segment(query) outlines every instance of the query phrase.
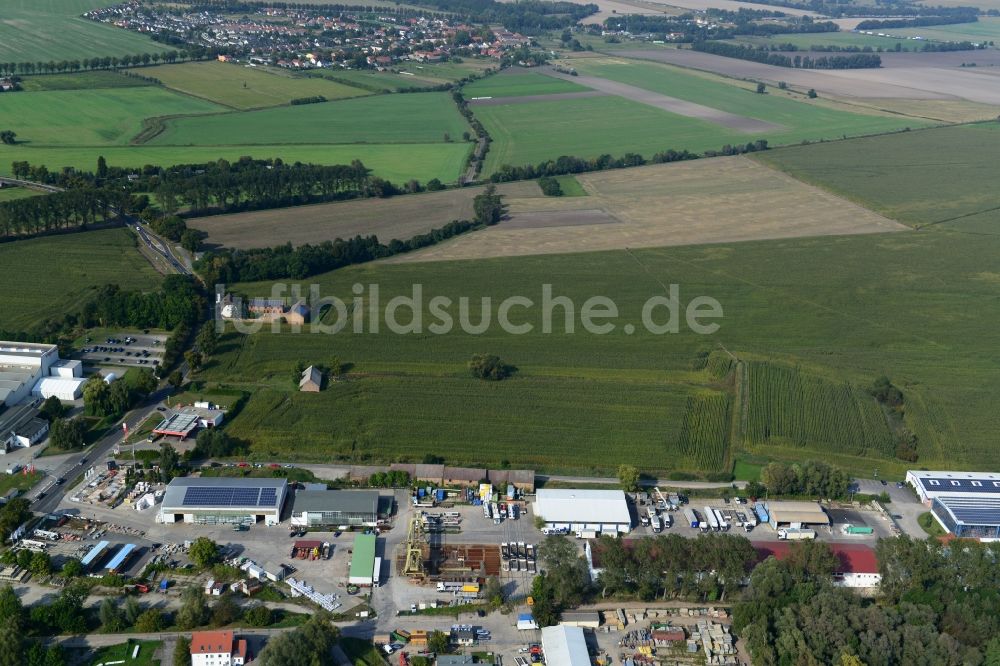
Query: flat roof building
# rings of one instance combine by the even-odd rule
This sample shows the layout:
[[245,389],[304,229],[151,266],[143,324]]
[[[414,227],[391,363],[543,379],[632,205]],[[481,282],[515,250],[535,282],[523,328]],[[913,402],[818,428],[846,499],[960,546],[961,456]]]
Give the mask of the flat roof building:
[[287,479],[207,477],[183,477],[173,479],[167,487],[163,500],[160,506],[159,521],[163,523],[234,524],[247,524],[260,522],[270,525],[278,525],[287,493]]
[[291,521],[292,525],[305,527],[366,526],[372,527],[378,524],[379,493],[375,491],[361,490],[355,491],[306,489],[295,492],[292,502]]
[[545,627],[541,630],[542,638],[542,644],[546,666],[592,666],[583,629],[576,626],[559,625],[557,626]]
[[549,529],[564,529],[570,531],[590,531],[606,533],[628,533],[631,528],[631,518],[624,491],[618,490],[562,489],[541,489],[537,492],[534,510],[536,516],[542,517]]
[[50,367],[59,360],[58,347],[52,344],[41,344],[12,341],[0,341],[0,405],[14,406],[30,396],[39,379],[48,376]]
[[1000,539],[1000,495],[984,495],[975,497],[955,496],[939,496],[931,500],[931,513],[943,528],[958,537],[984,539]]
[[348,583],[360,586],[373,586],[377,581],[375,566],[376,558],[376,548],[377,540],[375,535],[362,533],[355,537],[351,558]]
[[910,470],[906,473],[905,482],[913,488],[922,502],[929,504],[934,498],[943,496],[956,497],[980,497],[992,495],[1000,496],[1000,473]]
[[819,503],[810,501],[769,501],[764,504],[771,527],[775,529],[796,525],[806,526],[817,525],[830,525],[830,519]]
[[906,483],[912,487],[921,501],[930,507],[931,514],[944,529],[958,537],[986,539],[1000,539],[1000,473],[909,470],[906,475]]

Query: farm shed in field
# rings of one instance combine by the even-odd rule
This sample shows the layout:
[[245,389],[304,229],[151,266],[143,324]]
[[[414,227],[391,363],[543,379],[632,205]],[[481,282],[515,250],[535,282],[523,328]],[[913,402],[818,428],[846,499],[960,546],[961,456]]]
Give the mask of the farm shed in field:
[[443,468],[443,483],[450,486],[477,487],[480,481],[486,478],[487,474],[486,469],[455,467],[449,467],[447,466]]
[[631,526],[631,518],[624,492],[620,490],[562,489],[540,489],[537,493],[534,514],[544,519],[547,528],[574,531],[589,531],[613,534],[630,532]]
[[770,525],[775,529],[792,526],[800,525],[804,527],[822,525],[827,526],[831,523],[829,517],[818,502],[804,501],[769,501],[765,505],[769,518]]
[[319,392],[322,387],[323,376],[319,369],[314,366],[308,366],[302,373],[299,383],[299,390],[305,392]]
[[583,629],[579,627],[560,625],[542,628],[542,644],[546,666],[591,666],[590,658]]
[[378,515],[379,493],[375,491],[363,490],[306,490],[297,491],[293,498],[291,518],[291,525],[306,527],[373,526],[377,525]]

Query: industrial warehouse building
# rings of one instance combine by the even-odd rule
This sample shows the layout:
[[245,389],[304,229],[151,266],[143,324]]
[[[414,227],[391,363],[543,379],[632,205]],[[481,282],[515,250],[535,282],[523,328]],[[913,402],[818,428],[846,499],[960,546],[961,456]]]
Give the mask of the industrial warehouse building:
[[15,448],[29,447],[44,440],[49,433],[49,422],[40,417],[38,409],[32,403],[27,403],[7,409],[0,417],[0,454],[4,454]]
[[1000,474],[945,471],[907,471],[906,482],[914,489],[921,501],[930,506],[931,513],[943,528],[958,537],[1000,539]]
[[238,524],[263,523],[267,525],[277,525],[280,521],[281,513],[287,494],[287,479],[230,478],[220,477],[174,478],[167,487],[160,509],[158,520],[163,523]]
[[817,526],[829,526],[831,521],[829,517],[818,502],[806,501],[769,501],[764,504],[768,517],[768,521],[772,528],[776,529],[794,526],[810,527]]
[[14,406],[33,395],[47,398],[54,395],[61,400],[72,401],[80,396],[82,383],[82,366],[77,362],[60,362],[57,345],[4,341],[0,341],[0,405]]
[[592,666],[583,629],[576,626],[559,625],[543,628],[541,632],[542,638],[542,644],[546,666]]
[[612,534],[629,532],[631,528],[631,518],[624,491],[618,490],[541,489],[537,492],[534,513],[544,519],[546,528],[567,530],[573,532],[587,531]]
[[[862,544],[851,544],[829,543],[829,547],[837,561],[833,576],[833,585],[855,589],[873,589],[878,587],[881,581],[876,553],[873,548]],[[790,542],[754,542],[753,546],[757,553],[759,563],[772,556],[779,560],[784,560],[790,555],[793,546]]]
[[339,527],[364,526],[373,527],[377,525],[378,519],[379,492],[366,490],[356,491],[328,490],[321,484],[310,484],[319,486],[319,488],[308,487],[295,493],[292,502],[291,525],[303,527]]

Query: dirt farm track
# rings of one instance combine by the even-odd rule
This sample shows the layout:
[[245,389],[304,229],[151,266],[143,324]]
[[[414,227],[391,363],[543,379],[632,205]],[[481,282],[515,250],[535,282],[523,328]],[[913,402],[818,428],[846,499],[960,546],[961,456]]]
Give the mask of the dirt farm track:
[[[624,50],[615,53],[619,56],[650,60],[708,71],[737,78],[759,80],[774,83],[782,81],[799,88],[813,88],[822,93],[849,98],[960,99],[987,104],[1000,105],[1000,87],[986,83],[978,68],[1000,68],[1000,50],[940,53],[882,54],[884,67],[877,69],[827,70],[810,70],[779,67],[685,49],[664,48],[659,50]],[[962,62],[976,62],[977,68],[960,68]]]

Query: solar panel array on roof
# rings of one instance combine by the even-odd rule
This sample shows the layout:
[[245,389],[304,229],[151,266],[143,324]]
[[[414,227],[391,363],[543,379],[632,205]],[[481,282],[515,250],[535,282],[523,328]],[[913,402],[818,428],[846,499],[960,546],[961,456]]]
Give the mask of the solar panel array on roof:
[[187,488],[181,506],[191,507],[275,507],[277,500],[276,488],[255,488],[191,486]]
[[1000,498],[973,498],[941,497],[936,500],[949,510],[956,520],[967,525],[1000,525]]

